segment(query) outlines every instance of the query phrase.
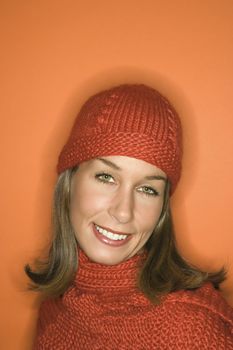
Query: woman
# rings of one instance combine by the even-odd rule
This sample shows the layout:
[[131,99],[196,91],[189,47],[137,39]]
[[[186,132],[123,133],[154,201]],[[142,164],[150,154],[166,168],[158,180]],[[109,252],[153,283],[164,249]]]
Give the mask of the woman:
[[26,272],[34,283],[34,288],[52,297],[43,303],[40,312],[35,349],[179,349],[233,349],[233,312],[217,291],[219,283],[224,279],[224,271],[214,274],[204,273],[186,263],[176,250],[169,204],[170,195],[175,191],[181,172],[182,141],[180,120],[172,105],[159,92],[145,85],[122,85],[94,95],[83,106],[75,122],[69,138],[60,155],[58,163],[59,178],[55,192],[53,217],[54,235],[47,262],[33,271],[27,265]]

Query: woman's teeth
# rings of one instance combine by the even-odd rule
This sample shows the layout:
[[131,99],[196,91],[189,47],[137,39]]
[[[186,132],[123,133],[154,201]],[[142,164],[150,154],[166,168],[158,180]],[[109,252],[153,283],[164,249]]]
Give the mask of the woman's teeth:
[[114,233],[113,233],[102,228],[96,225],[95,226],[98,232],[105,236],[106,237],[113,240],[123,240],[127,238],[127,235],[121,235]]

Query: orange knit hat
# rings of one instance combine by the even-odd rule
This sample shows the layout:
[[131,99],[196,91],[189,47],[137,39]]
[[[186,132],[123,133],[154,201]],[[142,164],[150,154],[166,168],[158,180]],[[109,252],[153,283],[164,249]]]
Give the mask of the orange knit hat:
[[62,151],[59,157],[58,166],[58,173],[91,159],[102,156],[109,156],[118,155],[131,157],[143,160],[158,167],[166,173],[171,183],[171,192],[173,192],[180,177],[181,169],[182,143],[180,120],[176,112],[168,100],[157,91],[150,87],[143,85],[122,85],[103,91],[89,98],[83,106],[76,119],[69,138]]

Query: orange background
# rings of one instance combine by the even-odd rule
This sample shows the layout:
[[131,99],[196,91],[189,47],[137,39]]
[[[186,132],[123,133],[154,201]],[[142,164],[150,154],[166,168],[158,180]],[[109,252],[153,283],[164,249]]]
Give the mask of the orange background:
[[203,268],[213,269],[225,264],[229,271],[229,277],[222,287],[224,295],[233,306],[233,219],[232,210],[233,188],[232,184],[233,164],[232,158],[233,142],[233,106],[232,102],[233,80],[233,0],[21,0],[0,0],[1,30],[1,57],[0,72],[2,87],[1,98],[1,241],[0,348],[5,350],[17,349],[24,350],[31,349],[38,307],[38,298],[32,292],[27,292],[23,266],[39,254],[42,247],[48,240],[50,224],[50,210],[52,191],[56,176],[55,169],[57,156],[67,136],[74,118],[80,106],[89,95],[103,88],[124,82],[143,82],[158,88],[173,102],[181,116],[184,127],[184,140],[185,146],[183,178],[173,199],[173,203],[178,243],[185,257]]

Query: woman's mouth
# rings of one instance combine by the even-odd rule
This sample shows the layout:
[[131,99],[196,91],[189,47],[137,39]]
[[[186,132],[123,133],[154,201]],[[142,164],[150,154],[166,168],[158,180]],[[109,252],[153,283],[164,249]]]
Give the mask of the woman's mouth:
[[95,224],[93,224],[93,230],[96,237],[102,242],[109,245],[114,246],[119,246],[123,245],[131,239],[132,235],[130,234],[124,234],[120,232],[112,231],[110,230]]

